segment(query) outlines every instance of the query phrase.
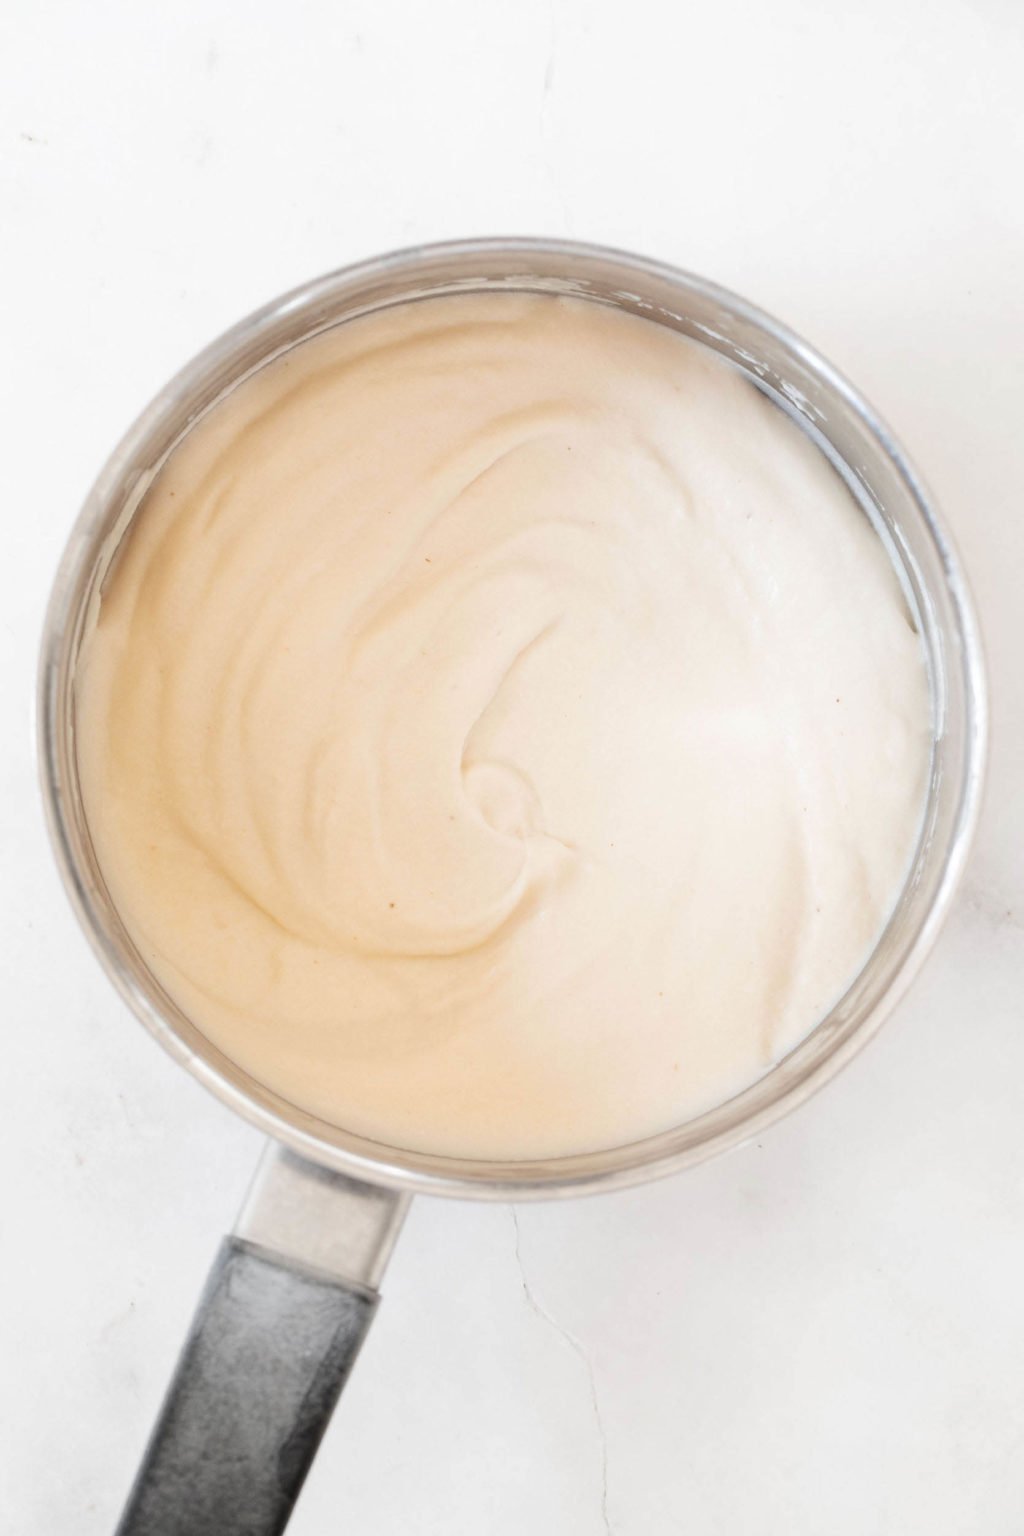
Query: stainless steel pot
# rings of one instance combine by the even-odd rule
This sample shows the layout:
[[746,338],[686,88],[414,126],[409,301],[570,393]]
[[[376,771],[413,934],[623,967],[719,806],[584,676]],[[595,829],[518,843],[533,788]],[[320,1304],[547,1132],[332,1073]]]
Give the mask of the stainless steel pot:
[[[240,322],[185,367],[146,409],[107,461],[74,526],[54,586],[42,644],[39,720],[42,791],[57,860],[76,913],[114,985],[164,1048],[228,1105],[273,1138],[246,1207],[218,1259],[120,1529],[125,1533],[267,1533],[281,1530],[373,1310],[380,1276],[411,1193],[517,1200],[611,1190],[676,1171],[755,1136],[835,1074],[877,1029],[921,965],[948,911],[978,813],[986,734],[986,687],[978,629],[963,575],[946,532],[902,450],[865,401],[823,358],[776,321],[712,283],[641,257],[576,243],[499,238],[435,245],[379,257],[306,284]],[[904,584],[927,656],[935,728],[928,803],[910,874],[886,930],[856,980],[815,1031],[756,1084],[717,1108],[654,1138],[577,1156],[524,1162],[494,1162],[440,1157],[373,1143],[298,1109],[249,1076],[210,1043],[156,982],[125,931],[97,866],[79,790],[75,745],[75,672],[82,636],[117,546],[159,469],[192,425],[242,378],[312,335],[362,314],[425,297],[486,289],[563,293],[618,307],[683,333],[730,360],[805,430],[840,473],[884,541]]]

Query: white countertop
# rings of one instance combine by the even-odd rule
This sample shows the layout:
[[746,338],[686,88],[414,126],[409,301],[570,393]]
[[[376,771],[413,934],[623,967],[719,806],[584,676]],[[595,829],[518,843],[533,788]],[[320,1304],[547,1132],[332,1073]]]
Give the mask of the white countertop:
[[0,1298],[0,1527],[21,1536],[110,1533],[213,1252],[243,1193],[260,1141],[162,1056],[115,998],[74,925],[45,845],[35,790],[31,728],[33,656],[47,587],[72,516],[100,461],[135,411],[190,353],[258,302],[316,272],[395,245],[465,233],[562,233],[643,250],[716,278],[781,316],[833,358],[892,422],[929,479],[961,545],[983,617],[993,676],[994,750],[983,830],[958,907],[922,979],[869,1050],[816,1100],[747,1149],[664,1184],[605,1199],[526,1209],[417,1202],[384,1283],[385,1302],[289,1528],[294,1535],[665,1536],[1018,1536],[1024,1528],[1024,666],[1024,112],[1024,8],[1014,0],[785,0],[712,4],[358,0],[354,3],[14,3],[0,16],[0,182],[3,208],[0,505],[6,552],[2,567],[4,1105],[6,1192]]

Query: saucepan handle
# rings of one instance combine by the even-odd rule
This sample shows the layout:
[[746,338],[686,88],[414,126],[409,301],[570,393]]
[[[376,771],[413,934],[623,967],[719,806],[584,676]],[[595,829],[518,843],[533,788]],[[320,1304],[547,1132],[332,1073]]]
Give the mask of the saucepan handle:
[[276,1536],[284,1530],[331,1413],[362,1344],[378,1303],[377,1286],[405,1213],[407,1197],[334,1174],[273,1146],[265,1157],[234,1232],[221,1246],[121,1521],[117,1536]]

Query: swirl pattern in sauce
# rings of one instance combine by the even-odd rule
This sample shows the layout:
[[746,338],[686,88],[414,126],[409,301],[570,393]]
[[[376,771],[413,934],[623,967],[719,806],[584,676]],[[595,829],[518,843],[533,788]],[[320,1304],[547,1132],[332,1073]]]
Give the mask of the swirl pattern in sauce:
[[823,458],[780,413],[720,361],[657,325],[578,300],[502,295],[434,299],[349,323],[272,363],[219,404],[172,455],[131,527],[84,650],[77,700],[82,786],[95,847],[111,892],[140,951],[169,992],[222,1050],[282,1095],[335,1123],[393,1145],[455,1155],[519,1158],[592,1150],[662,1130],[745,1086],[816,1023],[865,959],[898,892],[919,825],[931,737],[922,651],[883,545]]

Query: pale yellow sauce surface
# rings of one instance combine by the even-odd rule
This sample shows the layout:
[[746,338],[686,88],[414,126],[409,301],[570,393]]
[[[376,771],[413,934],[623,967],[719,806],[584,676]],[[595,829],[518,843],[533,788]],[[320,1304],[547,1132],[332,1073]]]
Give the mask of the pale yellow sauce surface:
[[382,1142],[441,1153],[518,1158],[594,1149],[663,1130],[748,1084],[815,1025],[864,961],[898,893],[920,821],[931,736],[923,655],[883,545],[820,455],[782,415],[716,358],[656,325],[574,299],[481,295],[433,300],[348,324],[272,364],[221,403],[173,455],[136,519],[85,647],[77,700],[81,784],[105,880],[145,960],[197,1025],[230,1057],[298,1105]]

